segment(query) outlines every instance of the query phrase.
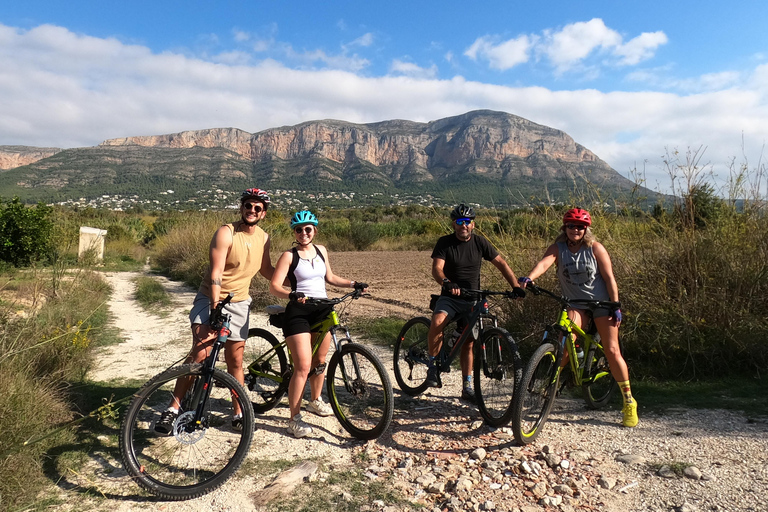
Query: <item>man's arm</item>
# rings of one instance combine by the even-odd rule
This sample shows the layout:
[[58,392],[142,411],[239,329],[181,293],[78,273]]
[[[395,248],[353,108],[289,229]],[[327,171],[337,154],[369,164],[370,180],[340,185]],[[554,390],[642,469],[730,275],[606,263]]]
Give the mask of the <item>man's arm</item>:
[[510,284],[512,288],[519,288],[520,286],[517,281],[516,277],[512,270],[502,256],[499,253],[491,262],[501,273],[505,280]]
[[227,256],[232,245],[233,241],[233,236],[229,227],[225,225],[219,228],[212,239],[209,250],[210,272],[210,278],[211,284],[210,291],[211,295],[210,299],[212,308],[217,306],[221,292],[222,278]]
[[275,269],[271,262],[270,250],[271,244],[271,240],[267,234],[266,239],[263,250],[262,263],[259,272],[263,277],[269,281],[271,281],[273,274]]
[[432,273],[433,278],[442,286],[443,283],[446,278],[444,271],[445,260],[441,258],[433,258]]

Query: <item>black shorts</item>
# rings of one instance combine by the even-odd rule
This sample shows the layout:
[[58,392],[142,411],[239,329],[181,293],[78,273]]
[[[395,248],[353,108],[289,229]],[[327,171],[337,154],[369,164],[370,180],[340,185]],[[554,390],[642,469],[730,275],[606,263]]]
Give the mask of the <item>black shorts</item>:
[[310,327],[315,324],[323,320],[329,313],[333,306],[313,304],[304,304],[294,301],[290,301],[287,305],[283,322],[283,335],[286,337],[298,334],[311,332]]

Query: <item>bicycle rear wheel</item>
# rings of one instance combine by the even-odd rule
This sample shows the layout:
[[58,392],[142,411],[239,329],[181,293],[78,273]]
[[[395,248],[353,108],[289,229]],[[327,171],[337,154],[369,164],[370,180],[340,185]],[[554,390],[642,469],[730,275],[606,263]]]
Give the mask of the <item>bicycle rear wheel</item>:
[[330,404],[335,415],[344,429],[357,439],[367,440],[377,438],[388,428],[393,416],[393,391],[387,372],[375,354],[366,347],[355,343],[349,343],[342,346],[341,350],[334,353],[328,366],[327,387]]
[[[210,387],[210,395],[205,405],[203,418],[200,425],[194,425],[195,409],[188,410],[183,407],[190,401],[186,397],[169,435],[158,434],[153,428],[171,402],[176,379],[186,378],[192,381],[192,390],[203,378],[203,369],[201,364],[189,364],[172,368],[154,377],[135,394],[123,417],[119,439],[120,450],[126,471],[143,488],[156,495],[168,500],[183,500],[201,496],[219,487],[238,469],[248,452],[253,435],[254,417],[244,390],[234,377],[218,369],[214,370]],[[241,429],[232,427],[233,402],[237,402],[243,413]]]
[[244,363],[249,365],[245,374],[245,384],[255,413],[260,414],[270,410],[278,404],[287,391],[287,383],[286,378],[289,367],[285,351],[275,336],[267,330],[253,327],[249,332],[245,345],[243,357]]
[[[608,404],[618,387],[616,382],[610,371],[608,360],[602,348],[596,345],[592,345],[587,352],[584,363],[583,382],[582,388],[585,400],[588,406],[593,409],[598,409],[603,407]],[[623,344],[619,341],[620,352],[623,354]]]
[[528,444],[534,442],[541,432],[550,412],[557,393],[559,376],[556,360],[557,358],[554,346],[550,343],[543,343],[534,353],[529,360],[523,373],[521,384],[518,388],[513,401],[512,429],[516,441],[520,444]]
[[416,317],[411,319],[403,326],[395,343],[394,350],[394,374],[397,382],[403,392],[411,396],[417,396],[427,388],[426,379],[427,375],[428,349],[428,335],[430,324],[430,320],[424,317]]
[[500,427],[505,425],[510,421],[513,411],[513,398],[522,378],[522,362],[516,344],[511,336],[506,330],[499,328],[491,328],[484,331],[479,342],[474,343],[474,383],[479,411],[485,422],[494,427]]

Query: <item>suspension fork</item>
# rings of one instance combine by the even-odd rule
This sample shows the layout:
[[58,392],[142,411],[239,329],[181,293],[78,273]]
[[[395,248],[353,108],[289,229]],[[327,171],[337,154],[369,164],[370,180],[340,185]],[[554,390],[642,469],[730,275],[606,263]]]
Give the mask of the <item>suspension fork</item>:
[[208,358],[204,361],[202,376],[194,385],[191,405],[196,405],[195,421],[189,423],[188,429],[199,428],[202,424],[204,416],[204,409],[210,396],[212,379],[216,362],[221,349],[225,346],[228,337],[231,333],[229,328],[231,319],[231,315],[225,314],[222,320],[222,325],[219,330],[217,338],[212,346],[211,353]]

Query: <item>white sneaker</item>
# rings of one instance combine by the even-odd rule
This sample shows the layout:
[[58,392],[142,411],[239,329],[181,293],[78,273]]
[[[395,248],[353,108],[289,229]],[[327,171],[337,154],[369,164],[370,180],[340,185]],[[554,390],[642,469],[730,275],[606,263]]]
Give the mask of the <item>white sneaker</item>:
[[301,412],[289,420],[287,429],[288,433],[293,434],[297,438],[301,438],[305,437],[313,432],[312,428],[302,420]]
[[305,407],[307,411],[311,412],[321,417],[325,417],[333,415],[333,411],[330,405],[325,403],[322,398],[323,397],[319,397],[315,400],[307,402]]

